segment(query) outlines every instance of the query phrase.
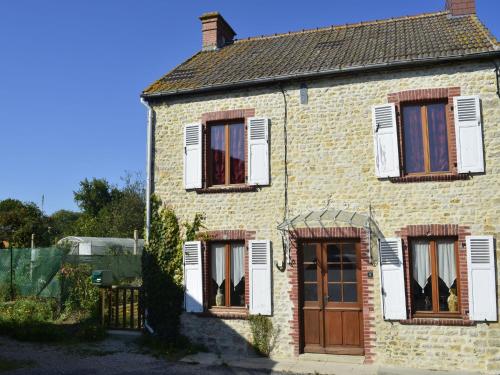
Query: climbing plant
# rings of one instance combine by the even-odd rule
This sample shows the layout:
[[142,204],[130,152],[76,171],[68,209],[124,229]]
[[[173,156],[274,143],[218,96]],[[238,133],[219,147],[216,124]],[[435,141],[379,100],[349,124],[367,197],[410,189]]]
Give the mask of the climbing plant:
[[182,238],[180,225],[175,213],[171,208],[163,207],[159,198],[153,196],[151,200],[151,222],[148,242],[144,248],[142,263],[143,285],[145,292],[144,303],[147,309],[147,323],[154,332],[163,339],[170,342],[174,342],[179,338],[180,319],[183,303],[183,289],[182,280],[183,276],[182,257],[182,248],[184,240],[192,240],[196,238],[197,233],[202,226],[203,216],[197,213],[192,223],[184,223],[186,237]]

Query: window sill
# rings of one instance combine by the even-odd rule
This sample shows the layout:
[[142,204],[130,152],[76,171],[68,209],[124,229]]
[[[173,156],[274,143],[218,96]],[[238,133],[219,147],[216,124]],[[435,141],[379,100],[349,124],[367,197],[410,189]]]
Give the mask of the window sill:
[[470,320],[466,320],[461,317],[449,318],[442,317],[438,318],[433,318],[429,317],[425,318],[418,318],[414,317],[409,319],[398,321],[403,325],[426,325],[449,326],[475,326],[476,324],[475,322]]
[[389,178],[390,181],[394,183],[400,183],[423,182],[446,181],[467,180],[471,178],[470,174],[444,173],[446,174],[438,174],[416,175],[405,175],[407,176]]
[[210,317],[226,319],[239,319],[244,320],[248,319],[248,310],[245,308],[211,308],[206,311],[200,314],[201,316],[206,317]]
[[224,193],[247,192],[253,192],[258,190],[258,187],[253,185],[229,185],[225,186],[215,186],[204,188],[194,190],[199,194],[207,194]]

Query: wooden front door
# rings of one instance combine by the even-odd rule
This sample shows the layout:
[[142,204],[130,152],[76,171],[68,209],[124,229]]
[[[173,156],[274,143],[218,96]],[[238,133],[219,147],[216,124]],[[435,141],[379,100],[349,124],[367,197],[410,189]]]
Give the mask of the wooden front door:
[[362,297],[360,247],[358,242],[350,241],[339,241],[337,242],[313,243],[303,243],[301,251],[302,256],[301,269],[303,324],[303,352],[360,355],[364,355],[363,340],[363,322]]

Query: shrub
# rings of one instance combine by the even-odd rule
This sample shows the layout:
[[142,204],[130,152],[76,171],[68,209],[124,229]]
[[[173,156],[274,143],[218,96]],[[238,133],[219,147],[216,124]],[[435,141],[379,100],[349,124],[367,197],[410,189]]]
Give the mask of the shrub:
[[[5,302],[11,300],[11,288],[10,283],[6,282],[2,282],[1,284],[0,282],[0,302]],[[18,293],[17,292],[14,288],[14,296]],[[13,286],[14,287],[15,289],[15,286]]]
[[0,333],[8,335],[19,340],[48,342],[61,340],[64,336],[64,330],[52,322],[57,318],[58,312],[58,306],[56,301],[51,299],[24,298],[16,301],[4,303],[0,305]]
[[[143,285],[145,293],[144,304],[147,309],[147,323],[161,339],[171,343],[176,341],[179,335],[180,321],[180,316],[182,312],[183,292],[182,280],[183,276],[182,257],[182,248],[183,242],[181,238],[179,222],[173,210],[169,208],[162,208],[160,200],[153,196],[151,200],[152,213],[150,230],[148,242],[143,251],[142,260]],[[184,224],[187,234],[187,239],[191,241],[201,226],[202,216],[197,214],[192,224]]]
[[0,320],[17,322],[21,323],[28,322],[46,322],[51,321],[57,318],[58,312],[57,301],[50,299],[26,298],[2,304],[0,314]]
[[249,321],[253,340],[252,344],[255,350],[260,354],[264,356],[269,356],[274,346],[275,340],[278,332],[273,326],[271,319],[268,317],[260,315],[249,315]]
[[94,317],[98,315],[99,302],[99,288],[93,285],[91,281],[91,266],[87,264],[73,265],[65,264],[61,270],[62,292],[62,304],[64,308],[64,312],[68,314],[80,314],[94,316]]

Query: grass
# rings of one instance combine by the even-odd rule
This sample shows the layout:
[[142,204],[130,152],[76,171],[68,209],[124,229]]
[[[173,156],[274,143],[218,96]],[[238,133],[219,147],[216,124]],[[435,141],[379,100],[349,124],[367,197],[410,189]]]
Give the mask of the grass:
[[7,336],[20,341],[42,342],[49,343],[70,341],[68,342],[83,341],[98,341],[106,337],[106,333],[104,329],[96,320],[89,316],[85,317],[79,316],[78,319],[68,319],[62,320],[58,318],[53,301],[28,298],[6,303],[0,304],[0,333]]
[[22,368],[31,367],[35,364],[33,361],[28,361],[12,360],[1,358],[0,359],[0,372],[3,372],[10,371]]
[[185,336],[179,336],[176,342],[172,343],[166,342],[157,337],[145,334],[136,340],[136,344],[142,349],[142,353],[146,354],[150,354],[157,358],[164,358],[170,361],[176,361],[188,355],[195,354],[199,352],[207,352],[207,350],[204,346],[191,343]]

